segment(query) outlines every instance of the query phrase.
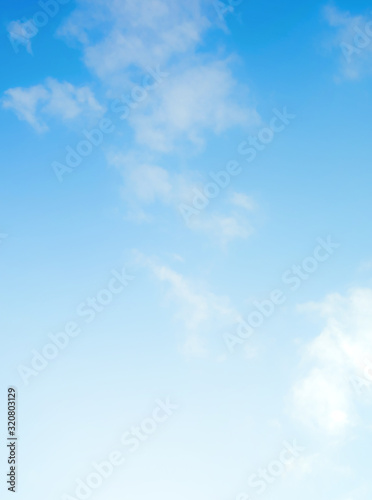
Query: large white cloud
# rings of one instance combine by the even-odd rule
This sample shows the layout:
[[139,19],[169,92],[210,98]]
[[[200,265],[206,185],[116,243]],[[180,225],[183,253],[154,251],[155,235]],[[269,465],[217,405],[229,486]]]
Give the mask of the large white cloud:
[[[223,51],[213,47],[207,52],[203,46],[203,39],[208,29],[215,28],[216,14],[211,1],[191,0],[158,0],[151,2],[144,0],[109,0],[105,2],[98,0],[88,2],[81,0],[66,22],[59,30],[60,35],[78,44],[83,52],[83,59],[86,65],[101,81],[110,96],[117,97],[131,92],[133,88],[149,70],[159,69],[167,75],[158,87],[150,92],[149,98],[132,112],[129,119],[139,145],[165,153],[174,150],[178,140],[186,140],[198,146],[203,144],[206,130],[219,134],[234,126],[246,127],[259,124],[260,120],[245,86],[237,84],[232,71],[234,57],[226,57]],[[207,19],[213,16],[213,22]]]
[[308,365],[307,373],[295,384],[293,391],[295,414],[300,420],[332,435],[339,435],[358,422],[358,397],[363,395],[368,398],[372,395],[370,371],[370,358],[372,351],[372,289],[352,289],[347,296],[336,294],[328,295],[323,302],[318,304],[312,303],[302,307],[303,310],[320,315],[325,319],[325,326],[321,333],[306,346],[304,363]]

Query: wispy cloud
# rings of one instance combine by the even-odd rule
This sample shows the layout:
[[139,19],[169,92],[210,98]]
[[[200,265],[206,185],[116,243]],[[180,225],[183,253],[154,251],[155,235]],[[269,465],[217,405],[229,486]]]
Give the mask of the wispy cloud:
[[6,90],[2,99],[2,106],[15,112],[19,119],[28,123],[38,132],[46,132],[49,128],[47,122],[48,118],[57,117],[63,120],[71,120],[82,114],[99,114],[103,112],[103,108],[97,101],[91,89],[87,86],[78,87],[66,82],[60,82],[52,78],[48,78],[45,83],[26,88],[17,87]]
[[331,48],[335,50],[339,55],[340,69],[341,78],[355,80],[363,76],[371,74],[372,52],[372,16],[368,16],[364,14],[353,15],[347,11],[342,11],[331,5],[327,5],[324,10],[324,14],[327,21],[332,28],[334,33],[330,41]]
[[148,268],[159,282],[165,285],[164,293],[167,301],[175,306],[175,319],[182,323],[185,336],[181,349],[184,354],[188,356],[203,357],[209,355],[211,351],[210,343],[215,336],[216,332],[236,321],[239,315],[231,303],[229,297],[216,295],[208,289],[205,283],[188,278],[168,266],[159,263],[156,259],[150,258],[138,253],[137,258],[138,263]]
[[[202,186],[203,175],[191,171],[181,172],[171,172],[153,162],[150,156],[132,153],[126,155],[118,154],[109,155],[109,162],[117,167],[122,174],[124,183],[122,193],[128,207],[129,218],[134,221],[141,222],[148,222],[154,220],[154,215],[150,209],[154,205],[162,206],[173,211],[184,225],[184,221],[179,210],[180,202],[187,202],[193,197],[195,192],[199,192],[198,187]],[[247,209],[250,213],[257,206],[252,198],[242,193],[233,192],[231,196],[227,196],[224,202],[213,207],[209,207],[194,216],[190,217],[187,225],[190,230],[202,233],[207,235],[224,245],[237,238],[245,239],[255,232],[252,221],[247,218]]]
[[247,195],[243,193],[233,192],[231,196],[231,203],[236,206],[241,207],[248,211],[252,211],[256,209],[257,207],[256,203],[252,197]]

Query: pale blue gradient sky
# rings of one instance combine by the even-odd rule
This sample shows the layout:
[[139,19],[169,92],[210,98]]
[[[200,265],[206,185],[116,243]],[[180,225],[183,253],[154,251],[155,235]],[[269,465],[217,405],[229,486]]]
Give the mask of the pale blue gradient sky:
[[[371,169],[370,133],[372,40],[347,62],[341,44],[353,44],[356,26],[364,31],[371,18],[367,1],[303,2],[243,1],[219,20],[212,1],[70,1],[34,36],[20,44],[23,22],[41,10],[36,2],[25,0],[2,8],[1,143],[2,159],[0,232],[9,236],[0,242],[1,268],[2,394],[10,384],[19,388],[19,498],[23,500],[75,498],[75,481],[92,473],[92,462],[104,460],[113,449],[125,451],[119,436],[151,414],[158,398],[171,397],[181,408],[90,497],[95,499],[236,500],[239,491],[268,500],[331,498],[342,500],[370,500],[371,488],[366,450],[371,439],[369,388],[360,396],[350,383],[350,377],[363,376],[365,358],[371,351],[372,306]],[[264,301],[275,288],[283,290],[288,298],[245,344],[228,353],[223,334],[236,332],[236,321],[254,311],[253,300]],[[178,210],[179,203],[189,203],[194,188],[203,189],[211,172],[222,171],[230,160],[238,161],[243,171],[187,225]],[[25,385],[19,373],[19,365],[30,366],[33,349],[39,350],[71,320],[83,330],[47,367]],[[65,146],[74,147],[104,117],[111,119],[116,129],[59,183],[51,164],[65,161]],[[136,278],[89,324],[76,313],[78,305],[106,287],[113,271],[125,267]],[[293,293],[281,279],[284,272],[313,254],[317,239],[330,236],[341,246]],[[248,477],[278,457],[284,442],[295,440],[307,450],[260,495],[248,485]],[[110,110],[112,99],[132,91],[149,69],[158,66],[169,76],[122,120]],[[239,144],[268,126],[275,110],[285,109],[296,117],[249,163],[238,152]],[[5,418],[0,433],[4,438]]]

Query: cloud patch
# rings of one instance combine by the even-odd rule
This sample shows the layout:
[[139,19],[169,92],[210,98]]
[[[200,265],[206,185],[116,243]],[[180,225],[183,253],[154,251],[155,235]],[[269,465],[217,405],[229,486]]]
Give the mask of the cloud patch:
[[231,196],[224,196],[221,192],[219,204],[216,199],[210,201],[206,207],[198,213],[190,217],[186,222],[180,210],[183,203],[190,203],[196,193],[201,192],[206,181],[201,174],[192,171],[172,172],[156,163],[152,157],[133,153],[126,155],[120,153],[109,155],[108,162],[118,168],[123,177],[123,183],[122,194],[128,206],[128,218],[133,221],[140,222],[146,222],[153,221],[155,216],[152,207],[164,207],[172,210],[179,219],[180,223],[190,230],[209,236],[224,245],[236,239],[246,239],[254,233],[254,228],[252,223],[246,212],[252,212],[258,207],[251,196],[233,192]]
[[206,357],[210,354],[213,336],[223,328],[229,326],[239,318],[239,314],[232,305],[230,299],[226,296],[219,296],[208,290],[202,283],[191,280],[175,270],[141,254],[137,254],[137,259],[140,264],[148,268],[156,279],[163,285],[167,302],[175,306],[175,319],[182,324],[185,336],[180,350],[187,356],[198,357]]
[[180,0],[176,2],[157,0],[149,2],[145,0],[110,0],[104,3],[99,0],[92,0],[89,4],[85,2],[79,2],[76,9],[59,31],[60,35],[73,41],[77,41],[82,46],[85,64],[104,81],[111,85],[115,82],[123,81],[123,75],[137,67],[144,71],[148,67],[155,65],[167,66],[174,56],[181,56],[194,50],[196,46],[201,40],[203,34],[210,25],[209,21],[202,11],[202,2],[198,0]]
[[361,14],[353,16],[350,12],[340,10],[334,6],[328,5],[324,10],[324,16],[328,23],[332,28],[334,33],[330,41],[330,48],[339,52],[340,74],[343,79],[354,80],[360,79],[364,76],[372,74],[372,16]]
[[5,91],[2,99],[2,105],[4,109],[9,109],[15,113],[19,119],[28,123],[39,133],[45,132],[50,129],[47,122],[50,117],[58,117],[65,121],[72,120],[82,114],[101,114],[104,110],[95,98],[93,93],[88,86],[77,87],[67,82],[60,82],[52,78],[48,78],[45,83],[27,88],[17,87],[9,89]]
[[186,140],[195,146],[200,147],[204,145],[205,131],[211,131],[217,135],[233,127],[256,127],[262,122],[255,108],[247,105],[247,89],[239,86],[232,75],[228,60],[215,62],[200,63],[177,74],[169,77],[158,90],[156,100],[145,111],[134,113],[129,119],[135,133],[137,143],[154,151],[165,153],[173,152],[180,140]]

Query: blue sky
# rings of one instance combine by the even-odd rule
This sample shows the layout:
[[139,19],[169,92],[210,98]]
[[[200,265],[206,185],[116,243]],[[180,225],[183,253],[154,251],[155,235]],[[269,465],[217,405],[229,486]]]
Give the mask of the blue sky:
[[[155,498],[188,500],[313,499],[364,500],[372,498],[365,450],[371,442],[370,412],[372,376],[372,254],[368,217],[371,211],[370,95],[372,79],[372,16],[368,2],[272,2],[191,0],[34,2],[29,0],[2,7],[1,143],[2,165],[0,237],[3,350],[1,355],[3,394],[10,385],[18,389],[18,491],[20,499],[80,499],[85,495],[77,486],[95,472],[94,465],[118,449],[126,459],[96,488],[87,486],[86,499]],[[148,419],[157,427],[133,454],[120,437]],[[160,401],[169,398],[177,409],[160,422],[154,420]],[[286,446],[296,450],[285,460]]]

